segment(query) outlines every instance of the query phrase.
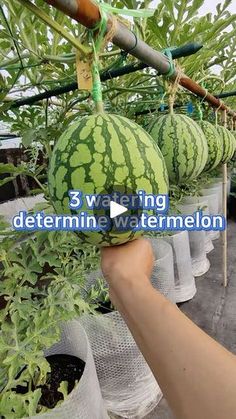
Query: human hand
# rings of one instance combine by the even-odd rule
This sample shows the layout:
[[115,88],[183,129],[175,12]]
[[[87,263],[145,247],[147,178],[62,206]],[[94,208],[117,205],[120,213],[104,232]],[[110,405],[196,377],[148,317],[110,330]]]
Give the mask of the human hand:
[[149,282],[153,267],[154,259],[151,243],[147,239],[141,238],[121,245],[109,247],[105,247],[101,249],[101,267],[105,278],[111,288],[122,287],[123,283],[126,286],[135,282],[136,286],[138,281]]

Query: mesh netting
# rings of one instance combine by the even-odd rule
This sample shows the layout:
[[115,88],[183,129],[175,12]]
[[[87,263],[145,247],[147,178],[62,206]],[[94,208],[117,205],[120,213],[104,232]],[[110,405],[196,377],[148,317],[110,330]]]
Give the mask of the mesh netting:
[[31,417],[31,419],[43,418],[58,419],[66,419],[70,418],[77,419],[109,419],[109,418],[104,406],[98,381],[91,349],[85,332],[82,326],[76,321],[72,321],[64,324],[62,331],[61,341],[53,346],[45,352],[45,356],[57,354],[66,354],[78,357],[86,363],[83,374],[79,382],[73,391],[68,396],[66,400],[59,406],[43,414]]
[[[128,328],[120,315],[116,310],[112,312],[104,315],[94,316],[90,315],[83,316],[80,320],[84,327],[89,338],[93,353],[99,381],[106,407],[110,413],[127,418],[141,418],[145,416],[155,408],[162,396],[161,391],[151,371],[136,344]],[[150,239],[153,248],[155,259],[151,280],[152,284],[156,288],[169,299],[175,302],[175,294],[172,247],[161,239]],[[87,288],[91,287],[95,283],[97,278],[103,278],[101,270],[88,275]]]
[[150,239],[152,246],[155,260],[152,274],[151,279],[152,285],[171,301],[175,303],[176,301],[175,285],[173,263],[173,256],[172,247],[166,242],[162,239],[154,238],[155,239]]
[[92,349],[99,381],[101,388],[103,397],[107,410],[111,413],[127,418],[141,418],[145,416],[155,408],[162,396],[161,391],[150,369],[138,348],[129,330],[120,315],[116,310],[108,314],[95,316],[90,315],[83,316],[80,320],[84,327],[89,338]]
[[8,201],[4,203],[0,204],[0,215],[4,216],[4,217],[11,225],[12,221],[12,218],[21,211],[28,211],[32,209],[35,205],[39,203],[46,202],[44,198],[43,197],[43,193],[32,197],[28,197],[20,198]]
[[182,231],[166,237],[163,239],[167,241],[171,245],[173,250],[174,264],[175,291],[176,302],[183,302],[193,298],[196,292],[195,280],[192,271],[191,258],[190,254],[189,239],[187,231]]
[[[208,201],[202,196],[187,196],[182,200],[183,204],[196,204],[196,209],[197,209],[201,208],[204,215],[208,215],[210,214],[208,205]],[[205,233],[205,249],[206,253],[210,253],[214,248],[214,246],[210,237],[210,233],[211,232],[207,231]]]
[[[206,255],[205,245],[206,239],[206,231],[189,231],[190,255],[191,253],[192,269],[194,277],[200,276],[204,274],[208,271],[210,267],[210,263]],[[199,204],[183,204],[178,206],[178,208],[181,213],[187,215],[191,215],[199,209]]]
[[207,187],[204,189],[216,189],[216,193],[218,194],[219,203],[218,206],[219,204],[218,210],[219,208],[219,214],[222,214],[223,212],[223,204],[222,200],[223,196],[223,180],[220,178],[215,178],[211,184]]
[[[209,209],[209,214],[212,215],[216,215],[220,214],[220,211],[222,207],[221,201],[222,203],[222,196],[220,192],[221,188],[219,185],[215,187],[213,187],[205,188],[201,190],[201,193],[203,197],[207,200]],[[209,231],[209,233],[211,240],[215,240],[219,238],[220,236],[220,232],[218,231]]]

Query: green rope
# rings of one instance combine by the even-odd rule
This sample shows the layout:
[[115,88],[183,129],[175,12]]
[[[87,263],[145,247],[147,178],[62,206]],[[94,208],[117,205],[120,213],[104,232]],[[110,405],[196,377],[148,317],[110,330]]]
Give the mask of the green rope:
[[140,9],[136,10],[132,9],[120,8],[113,7],[108,4],[107,4],[100,0],[101,1],[98,0],[99,5],[101,10],[102,10],[109,13],[117,14],[134,17],[137,18],[148,18],[153,16],[155,12],[155,9]]
[[199,120],[202,121],[203,119],[203,112],[201,106],[201,104],[198,104],[197,107],[197,112]]
[[169,47],[171,48],[167,48],[162,51],[163,54],[168,57],[170,67],[169,68],[168,72],[164,74],[167,77],[171,77],[175,72],[175,67],[172,55],[172,53],[171,51],[175,48],[173,47]]
[[[100,71],[99,59],[98,54],[101,48],[102,43],[107,30],[107,14],[102,10],[100,10],[101,19],[99,23],[99,27],[94,28],[89,32],[91,37],[92,46],[94,58],[92,66],[92,74],[93,86],[91,94],[94,101],[96,105],[97,111],[102,111],[103,106],[102,103],[102,86],[100,76]],[[98,31],[95,38],[93,33]]]

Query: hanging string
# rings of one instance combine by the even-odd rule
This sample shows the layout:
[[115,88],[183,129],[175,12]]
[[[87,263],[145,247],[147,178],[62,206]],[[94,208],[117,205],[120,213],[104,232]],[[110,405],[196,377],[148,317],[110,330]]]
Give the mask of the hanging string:
[[172,114],[174,113],[173,106],[174,108],[174,103],[177,91],[179,86],[179,82],[181,78],[182,74],[182,72],[179,66],[176,77],[173,83],[172,81],[169,87],[169,113]]
[[206,98],[208,94],[208,90],[206,88],[205,90],[205,94],[203,98],[202,98],[200,102],[197,106],[197,114],[200,121],[204,120],[203,119],[203,116],[202,105]]
[[219,98],[219,103],[220,103],[218,108],[216,109],[215,114],[215,124],[217,128],[218,125],[218,112],[220,109],[222,105],[222,102]]
[[205,94],[200,103],[201,104],[204,102],[208,94],[208,90],[206,88],[205,90]]

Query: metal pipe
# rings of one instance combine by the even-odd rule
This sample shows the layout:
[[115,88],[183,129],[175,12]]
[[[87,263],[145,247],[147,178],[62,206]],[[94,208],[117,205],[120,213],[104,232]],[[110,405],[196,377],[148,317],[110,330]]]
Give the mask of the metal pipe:
[[228,92],[217,94],[216,93],[215,97],[220,98],[225,98],[229,97],[236,96],[236,91],[230,91],[232,92]]
[[[72,82],[72,83],[49,90],[30,97],[16,100],[12,103],[11,108],[18,108],[25,105],[31,105],[44,99],[46,99],[66,93],[77,90],[78,86],[77,82]],[[126,65],[122,67],[114,69],[106,70],[100,73],[101,81],[105,81],[111,79],[124,75],[132,73],[136,71],[141,70],[148,67],[146,64],[138,62]],[[195,53],[201,49],[203,45],[195,43],[190,43],[172,50],[172,55],[173,59],[180,58],[184,56],[188,56]]]
[[[155,69],[161,74],[168,74],[170,67],[169,59],[163,54],[155,50],[142,41],[138,39],[136,35],[120,22],[116,20],[112,42],[123,50],[127,51],[144,63]],[[49,4],[57,8],[76,20],[83,25],[90,29],[96,26],[100,21],[100,16],[99,7],[91,0],[44,0]],[[112,16],[108,16],[107,29],[109,30],[113,24],[113,20]]]
[[222,101],[206,91],[206,90],[197,83],[185,75],[182,75],[179,82],[183,87],[192,92],[198,96],[204,98],[204,100],[213,106],[213,107],[218,108],[223,111],[225,110],[228,114],[236,118],[236,112],[232,110],[223,103]]
[[[159,74],[167,74],[170,69],[170,63],[167,57],[163,54],[155,50],[145,43],[137,38],[137,36],[121,23],[116,21],[112,42],[123,50],[127,51],[145,64],[157,70]],[[91,0],[43,0],[45,1],[73,18],[88,28],[93,28],[100,22],[100,16],[99,7]],[[214,107],[225,111],[236,119],[236,113],[230,109],[218,99],[212,95],[207,93],[202,87],[185,75],[181,74],[179,84],[198,96],[203,98]],[[113,23],[112,17],[108,16],[108,32]],[[178,76],[178,72],[175,71],[171,78],[174,79]]]

